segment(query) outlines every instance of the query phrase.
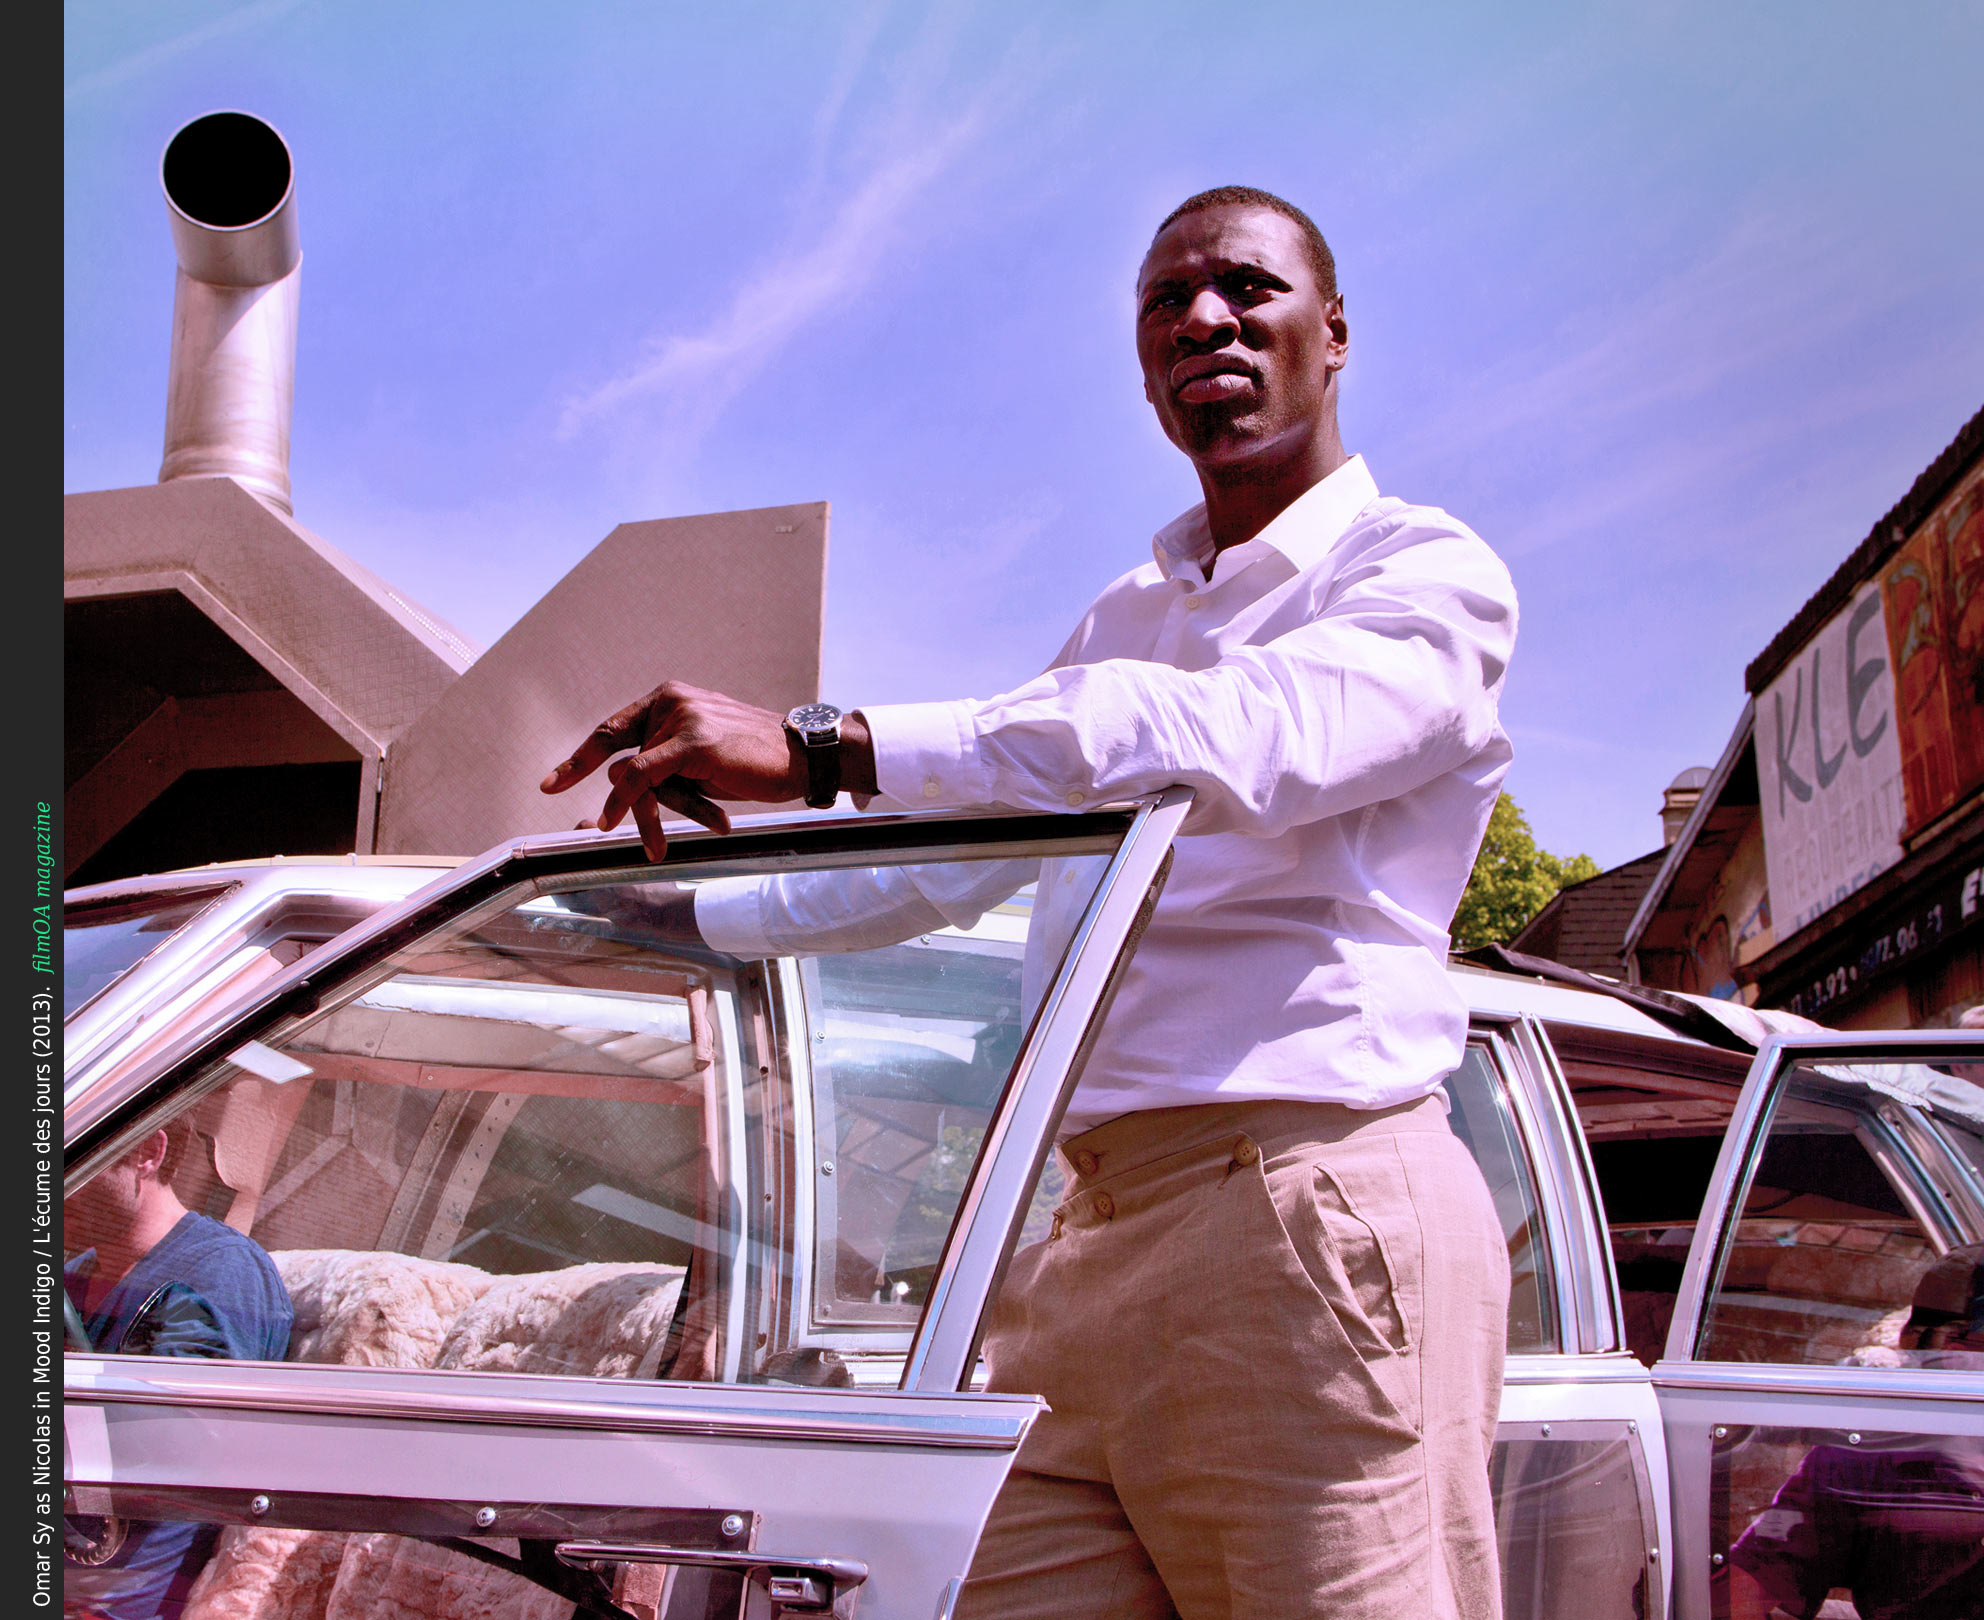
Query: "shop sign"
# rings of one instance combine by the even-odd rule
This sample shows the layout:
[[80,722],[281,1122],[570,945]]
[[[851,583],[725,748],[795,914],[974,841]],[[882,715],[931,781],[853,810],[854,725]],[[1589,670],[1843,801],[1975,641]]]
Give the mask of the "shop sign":
[[1812,638],[1760,697],[1755,730],[1770,903],[1779,938],[1787,938],[1901,859],[1905,814],[1902,764],[1882,595],[1878,582],[1870,582]]
[[1954,873],[1931,884],[1917,902],[1896,915],[1890,914],[1874,932],[1844,931],[1821,967],[1782,1003],[1791,1012],[1821,1021],[1833,1005],[1868,988],[1919,955],[1932,950],[1984,916],[1984,862],[1972,861],[1961,864]]

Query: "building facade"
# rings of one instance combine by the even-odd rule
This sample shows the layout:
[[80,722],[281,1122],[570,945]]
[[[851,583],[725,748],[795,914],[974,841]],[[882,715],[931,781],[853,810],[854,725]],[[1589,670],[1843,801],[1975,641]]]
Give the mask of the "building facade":
[[1636,981],[1788,1009],[1839,1027],[1940,1027],[1984,1001],[1984,412],[1977,414],[1746,671],[1747,701],[1728,743],[1627,930],[1625,963]]

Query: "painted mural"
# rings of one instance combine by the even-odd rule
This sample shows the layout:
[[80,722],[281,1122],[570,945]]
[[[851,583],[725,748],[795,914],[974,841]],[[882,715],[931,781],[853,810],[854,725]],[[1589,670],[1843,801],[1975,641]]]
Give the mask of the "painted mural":
[[1896,680],[1896,710],[1907,810],[1906,832],[1918,831],[1984,784],[1984,464],[1980,464],[1915,532],[1883,572],[1882,585]]
[[1770,950],[1775,942],[1767,877],[1761,818],[1750,824],[1689,922],[1686,953],[1681,966],[1680,989],[1723,999],[1746,999],[1754,995],[1754,987],[1741,984],[1737,970]]

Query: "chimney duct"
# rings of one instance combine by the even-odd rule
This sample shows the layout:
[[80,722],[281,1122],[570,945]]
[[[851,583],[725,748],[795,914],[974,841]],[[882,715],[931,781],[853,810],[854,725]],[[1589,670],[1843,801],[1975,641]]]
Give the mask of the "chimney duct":
[[300,268],[291,154],[279,132],[259,118],[239,111],[217,111],[195,118],[171,137],[161,159],[161,176],[178,263],[163,458],[158,481],[226,475],[286,514],[292,511],[288,465]]

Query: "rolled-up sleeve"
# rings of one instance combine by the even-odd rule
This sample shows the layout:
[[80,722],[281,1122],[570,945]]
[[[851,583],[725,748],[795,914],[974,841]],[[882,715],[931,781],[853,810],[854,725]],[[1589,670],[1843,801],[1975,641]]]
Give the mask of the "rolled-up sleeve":
[[1397,797],[1467,762],[1499,736],[1498,701],[1516,630],[1516,598],[1505,569],[1478,537],[1402,524],[1367,541],[1339,567],[1315,616],[1274,639],[1233,649],[1208,669],[1191,670],[1124,658],[1061,667],[993,700],[866,708],[881,791],[902,802],[1060,810],[1182,783],[1197,791],[1184,831],[1274,836],[1294,826]]

